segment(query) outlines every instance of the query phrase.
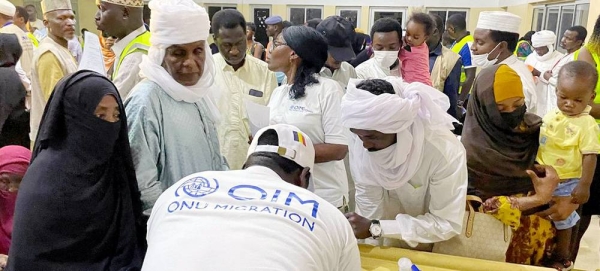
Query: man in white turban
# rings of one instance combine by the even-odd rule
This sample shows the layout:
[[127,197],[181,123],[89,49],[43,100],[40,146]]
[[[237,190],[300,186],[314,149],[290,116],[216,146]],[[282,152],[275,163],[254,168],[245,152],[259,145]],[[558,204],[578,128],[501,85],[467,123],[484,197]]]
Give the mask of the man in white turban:
[[518,74],[521,79],[527,110],[527,112],[536,113],[537,101],[534,79],[528,67],[513,54],[518,42],[519,36],[519,28],[521,21],[520,17],[511,13],[502,11],[485,11],[480,13],[478,23],[473,35],[474,39],[471,49],[473,54],[472,61],[474,65],[483,68],[489,67],[496,64],[506,64]]
[[552,103],[556,104],[556,95],[555,93],[550,93],[550,90],[554,92],[554,88],[550,89],[548,85],[547,83],[542,82],[539,78],[543,73],[544,71],[552,69],[554,64],[557,62],[565,55],[555,50],[554,46],[557,38],[553,31],[546,30],[535,32],[532,37],[532,45],[535,51],[526,58],[525,63],[528,67],[533,68],[532,73],[535,78],[537,101],[537,114],[540,116],[544,116],[552,108],[556,108],[548,103]]
[[563,66],[572,61],[575,61],[580,49],[581,49],[587,36],[587,31],[585,27],[577,25],[569,28],[564,32],[560,42],[560,47],[565,50],[566,53],[552,64],[547,70],[538,70],[539,73],[538,78],[541,82],[547,85],[546,112],[553,110],[557,108],[557,103],[556,88],[558,81],[559,72]]
[[450,105],[447,96],[434,88],[418,83],[408,85],[401,82],[401,79],[388,77],[385,81],[380,79],[360,80],[351,80],[341,104],[342,122],[353,133],[349,141],[350,164],[356,187],[356,213],[350,213],[346,215],[354,230],[356,237],[360,239],[385,237],[384,245],[416,247],[420,250],[432,250],[432,243],[447,240],[460,233],[463,225],[467,187],[467,171],[465,150],[457,138],[451,133],[453,119],[446,112]]
[[145,213],[148,214],[156,200],[163,191],[182,178],[196,172],[228,169],[220,153],[216,126],[219,116],[214,99],[216,91],[213,80],[215,72],[215,66],[207,40],[210,26],[208,14],[205,9],[197,5],[191,0],[153,0],[149,2],[152,18],[151,23],[152,35],[150,39],[151,45],[140,66],[144,79],[132,89],[125,103],[128,120],[129,136],[138,183]]

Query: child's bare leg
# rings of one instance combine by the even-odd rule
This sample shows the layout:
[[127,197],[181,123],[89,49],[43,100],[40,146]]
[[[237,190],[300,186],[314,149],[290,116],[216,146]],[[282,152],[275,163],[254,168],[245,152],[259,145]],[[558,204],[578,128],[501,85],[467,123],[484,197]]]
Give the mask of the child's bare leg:
[[572,228],[561,230],[556,230],[556,238],[557,242],[553,253],[552,260],[550,267],[554,268],[558,270],[563,270],[563,268],[568,268],[573,264],[570,260],[570,244],[571,240]]

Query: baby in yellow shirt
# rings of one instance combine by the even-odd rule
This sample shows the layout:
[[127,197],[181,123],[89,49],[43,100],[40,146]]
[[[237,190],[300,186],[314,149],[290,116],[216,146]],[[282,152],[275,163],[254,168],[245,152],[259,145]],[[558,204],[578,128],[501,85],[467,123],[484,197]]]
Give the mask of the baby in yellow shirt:
[[[569,63],[562,67],[559,73],[556,91],[558,108],[550,112],[544,117],[540,132],[540,144],[536,160],[541,164],[555,167],[561,181],[554,192],[554,196],[563,197],[572,197],[572,204],[583,204],[587,202],[590,192],[590,188],[596,165],[596,158],[600,150],[600,130],[594,118],[589,113],[591,109],[590,102],[595,98],[595,88],[598,77],[598,73],[592,65],[584,62],[576,61]],[[570,258],[569,245],[571,238],[571,229],[580,219],[578,213],[574,212],[565,220],[554,222],[557,232],[557,246],[553,255],[552,268],[567,268],[571,265]]]

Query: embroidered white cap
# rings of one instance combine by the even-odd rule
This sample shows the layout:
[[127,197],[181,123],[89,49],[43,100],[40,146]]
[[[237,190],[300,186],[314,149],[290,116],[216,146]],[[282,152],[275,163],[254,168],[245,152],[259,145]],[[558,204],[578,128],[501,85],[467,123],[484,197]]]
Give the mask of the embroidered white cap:
[[476,28],[493,30],[506,32],[513,33],[519,33],[519,27],[521,23],[521,17],[511,13],[503,11],[484,11],[479,14],[478,22]]
[[0,0],[0,14],[1,14],[12,17],[15,15],[16,9],[15,5],[10,2],[7,0]]
[[[267,152],[276,153],[283,157],[293,161],[302,167],[308,167],[313,171],[315,156],[315,152],[313,144],[311,140],[308,136],[295,126],[286,124],[278,124],[269,126],[263,128],[257,132],[252,141],[247,154],[249,157],[252,153],[261,152]],[[258,140],[265,132],[271,130],[276,131],[278,138],[278,145],[258,145]]]

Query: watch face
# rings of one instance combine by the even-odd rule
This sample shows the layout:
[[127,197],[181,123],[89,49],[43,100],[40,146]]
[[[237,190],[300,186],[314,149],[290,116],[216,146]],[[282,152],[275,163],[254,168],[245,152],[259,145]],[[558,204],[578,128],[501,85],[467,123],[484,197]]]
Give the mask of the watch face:
[[373,237],[377,237],[381,236],[381,231],[382,233],[381,226],[377,224],[372,224],[369,230],[371,234]]

